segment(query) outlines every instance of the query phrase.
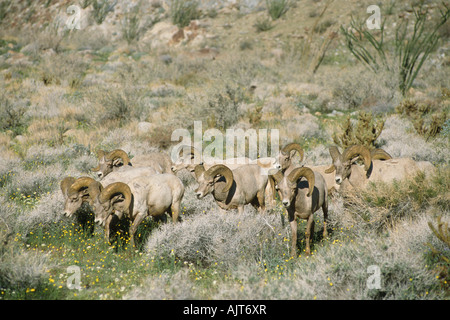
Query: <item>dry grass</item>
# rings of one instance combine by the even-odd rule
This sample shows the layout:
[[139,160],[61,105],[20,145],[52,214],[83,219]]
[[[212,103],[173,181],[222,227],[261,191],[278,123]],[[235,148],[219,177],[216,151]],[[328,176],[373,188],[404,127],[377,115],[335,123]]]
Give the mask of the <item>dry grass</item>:
[[[443,130],[430,139],[418,134],[408,119],[393,112],[400,101],[396,78],[386,72],[372,74],[357,65],[338,37],[322,52],[326,54],[315,73],[305,71],[333,28],[365,10],[369,2],[354,1],[346,9],[337,1],[331,2],[321,18],[324,2],[307,0],[310,10],[294,4],[264,32],[255,32],[254,23],[268,14],[247,2],[238,9],[221,8],[200,17],[195,39],[169,45],[153,30],[170,26],[170,18],[158,6],[138,12],[144,27],[138,41],[125,42],[120,30],[123,5],[118,5],[100,25],[87,19],[85,28],[68,33],[57,31],[47,16],[35,14],[42,4],[14,6],[0,23],[0,82],[2,116],[7,104],[24,113],[5,125],[4,116],[0,121],[0,241],[6,245],[0,247],[0,299],[100,299],[447,299],[445,281],[439,270],[443,265],[423,242],[447,253],[426,223],[438,215],[446,222],[449,216],[448,193],[448,131]],[[105,243],[102,230],[98,228],[88,237],[61,214],[63,202],[58,183],[66,176],[91,175],[89,169],[97,163],[96,150],[122,148],[133,156],[155,151],[169,152],[174,143],[170,141],[171,132],[179,127],[192,131],[194,121],[202,121],[204,130],[214,126],[223,131],[229,128],[280,129],[280,145],[298,141],[305,149],[305,165],[330,164],[328,147],[334,143],[332,138],[348,116],[352,122],[360,110],[383,116],[385,124],[376,142],[391,155],[431,161],[439,167],[437,176],[419,176],[409,182],[374,186],[366,192],[330,198],[330,239],[322,239],[323,216],[317,214],[312,256],[289,257],[290,227],[280,203],[262,217],[249,207],[241,217],[234,212],[221,215],[211,197],[200,200],[195,197],[196,183],[187,171],[178,173],[187,189],[182,204],[182,222],[161,224],[146,221],[140,230],[143,250],[134,252],[121,242],[113,247]],[[448,99],[440,94],[448,89],[448,63],[436,52],[436,59],[427,59],[410,95],[442,105],[442,110],[448,110]],[[77,294],[65,287],[66,267],[74,264],[82,267],[84,288]],[[366,284],[370,264],[379,266],[382,273],[382,289],[369,291]],[[305,223],[299,221],[299,249],[302,254]],[[138,131],[138,123],[151,122],[151,130],[145,133]],[[20,27],[14,23],[20,11],[25,22]],[[403,4],[392,10],[403,10]],[[311,53],[302,61],[304,52]]]

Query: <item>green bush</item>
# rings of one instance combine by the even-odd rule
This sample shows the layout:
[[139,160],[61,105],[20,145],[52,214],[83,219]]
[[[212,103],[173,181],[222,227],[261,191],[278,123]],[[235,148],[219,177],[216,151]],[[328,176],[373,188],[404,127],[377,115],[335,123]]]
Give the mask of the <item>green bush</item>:
[[268,13],[272,19],[272,20],[276,20],[280,18],[282,16],[288,11],[290,2],[289,0],[266,0],[266,5],[268,12]]
[[273,28],[273,26],[269,18],[260,18],[255,22],[254,26],[258,32],[264,32],[269,30]]
[[117,1],[117,0],[113,2],[109,0],[93,0],[92,4],[94,9],[92,13],[95,21],[98,24],[102,24],[109,12],[115,11],[114,10],[115,5],[116,7]]
[[13,104],[9,99],[4,96],[0,96],[0,131],[6,131],[11,130],[14,136],[22,134],[26,131],[27,127],[27,118],[25,115],[27,109],[25,106],[18,104]]
[[352,124],[350,116],[348,116],[345,123],[341,126],[342,130],[341,134],[334,134],[333,139],[336,144],[340,146],[344,149],[353,145],[363,145],[372,150],[375,146],[375,142],[381,133],[383,129],[384,125],[384,120],[378,119],[373,118],[371,113],[364,112],[360,111],[356,124]]
[[200,16],[200,12],[198,8],[199,4],[197,0],[187,0],[189,1],[181,0],[171,0],[170,12],[171,18],[173,23],[181,28],[185,27],[189,25],[191,20],[198,19]]
[[429,19],[429,11],[421,6],[414,9],[414,21],[411,33],[408,20],[404,20],[399,23],[395,30],[395,36],[393,48],[394,53],[392,58],[385,45],[385,20],[382,22],[379,37],[370,30],[366,30],[363,23],[358,23],[353,19],[350,25],[351,29],[341,26],[341,32],[344,36],[348,48],[355,57],[376,73],[382,68],[388,70],[395,70],[399,77],[399,88],[404,97],[412,85],[424,63],[435,48],[440,38],[438,31],[447,21],[450,16],[450,9],[443,3],[444,9],[440,9],[440,19],[434,26],[430,27],[426,24]]

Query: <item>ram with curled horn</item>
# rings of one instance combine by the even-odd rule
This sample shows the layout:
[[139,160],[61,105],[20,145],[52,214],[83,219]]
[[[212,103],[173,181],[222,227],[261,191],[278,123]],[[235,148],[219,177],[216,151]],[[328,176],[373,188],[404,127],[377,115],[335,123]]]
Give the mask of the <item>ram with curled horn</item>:
[[289,143],[281,149],[277,157],[275,162],[274,167],[279,170],[283,173],[289,174],[292,170],[299,166],[294,163],[293,159],[297,151],[300,157],[300,162],[303,161],[304,156],[304,152],[301,146],[297,143]]
[[[392,158],[388,153],[381,149],[376,149],[371,153],[365,146],[359,145],[354,145],[344,150],[342,155],[336,146],[329,147],[330,154],[332,158],[332,164],[325,172],[329,174],[334,174],[336,184],[341,185],[347,180],[349,184],[345,185],[346,188],[357,188],[355,189],[365,188],[369,182],[383,182],[390,183],[395,180],[400,181],[417,174],[421,171],[426,173],[434,171],[435,167],[428,161],[418,161],[408,158]],[[364,165],[359,165],[355,160],[362,159]]]
[[194,178],[196,178],[195,169],[197,165],[202,164],[206,170],[216,165],[221,164],[226,166],[232,170],[239,167],[243,165],[250,164],[251,160],[247,157],[229,158],[224,159],[213,157],[203,156],[201,151],[194,147],[185,145],[178,148],[177,159],[173,163],[172,168],[172,172],[176,173],[183,169],[187,170],[191,173]]
[[233,209],[238,209],[238,213],[243,213],[245,204],[251,204],[261,213],[265,212],[265,191],[268,181],[268,176],[263,173],[261,167],[255,164],[243,165],[233,170],[222,164],[217,164],[206,170],[203,165],[198,165],[195,170],[197,177],[197,182],[200,184],[195,192],[199,199],[204,197],[208,194],[212,194],[219,207],[222,211]]
[[70,177],[66,177],[61,182],[60,186],[65,199],[64,210],[64,215],[68,217],[76,216],[77,222],[84,228],[88,227],[92,233],[94,230],[94,217],[92,213],[92,208],[88,208],[80,210],[85,203],[92,206],[94,198],[100,193],[102,186],[100,183],[89,177],[81,177],[77,179]]
[[107,152],[103,150],[99,150],[97,154],[99,162],[97,167],[90,169],[101,179],[105,177],[112,172],[130,170],[136,168],[151,168],[157,173],[171,173],[172,162],[167,154],[160,152],[155,152],[135,156],[131,161],[127,153],[121,149],[116,149],[110,152]]
[[[274,175],[276,182],[276,187],[279,193],[282,202],[287,211],[291,229],[291,255],[295,257],[297,250],[297,218],[308,220],[305,233],[306,241],[306,246],[305,250],[306,254],[310,254],[310,242],[311,236],[314,231],[314,213],[322,207],[324,218],[324,225],[323,236],[327,237],[328,201],[328,195],[326,183],[323,177],[320,173],[314,171],[307,167],[294,168],[289,174],[279,172]],[[306,180],[301,179],[306,177]]]
[[135,235],[138,227],[144,219],[148,216],[158,219],[164,218],[165,212],[171,216],[174,222],[178,221],[180,212],[181,203],[184,193],[184,187],[180,179],[172,174],[164,173],[166,174],[157,174],[147,177],[143,176],[132,179],[128,184],[117,182],[107,186],[97,198],[94,203],[95,221],[105,228],[105,235],[108,241],[110,241],[111,231],[118,222],[123,219],[127,219],[131,222],[129,232],[132,246],[135,246],[136,240]]

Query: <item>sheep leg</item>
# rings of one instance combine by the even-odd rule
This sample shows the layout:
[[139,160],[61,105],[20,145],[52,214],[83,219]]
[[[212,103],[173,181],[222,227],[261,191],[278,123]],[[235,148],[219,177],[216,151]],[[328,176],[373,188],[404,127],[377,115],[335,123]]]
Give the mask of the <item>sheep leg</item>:
[[265,190],[260,190],[257,194],[257,199],[259,203],[259,207],[258,209],[261,214],[264,214],[265,212]]
[[146,215],[147,214],[139,213],[138,213],[135,218],[131,226],[130,227],[130,236],[131,246],[134,247],[135,247],[135,234],[140,223],[145,219]]
[[105,237],[108,243],[110,243],[110,235],[111,223],[113,216],[114,215],[109,215],[111,216],[108,216],[105,222]]
[[180,202],[174,202],[171,207],[171,212],[173,223],[178,222],[179,218],[180,206],[181,206]]
[[236,209],[238,209],[238,214],[243,214],[244,212],[244,206],[240,206]]
[[327,227],[328,213],[328,206],[326,200],[322,206],[322,208],[324,219],[324,224],[323,237],[326,238],[328,237]]
[[295,217],[290,221],[291,231],[291,257],[295,257],[297,252],[296,248],[297,244],[297,221]]
[[266,196],[268,200],[269,208],[271,208],[275,207],[276,203],[276,195],[275,184],[273,176],[269,176],[268,179],[268,183],[265,190],[266,190]]
[[311,235],[314,231],[314,217],[312,214],[308,217],[307,224],[305,233],[306,241],[306,247],[305,251],[308,256],[310,253],[310,243]]

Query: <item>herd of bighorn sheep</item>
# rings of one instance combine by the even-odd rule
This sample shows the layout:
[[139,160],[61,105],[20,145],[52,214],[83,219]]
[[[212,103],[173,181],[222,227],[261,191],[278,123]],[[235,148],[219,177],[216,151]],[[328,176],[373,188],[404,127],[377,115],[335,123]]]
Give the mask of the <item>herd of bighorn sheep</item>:
[[195,194],[200,200],[210,193],[222,212],[235,208],[242,214],[245,205],[252,204],[262,215],[268,206],[274,206],[277,193],[287,213],[291,228],[291,255],[296,256],[297,240],[297,218],[308,220],[305,233],[306,241],[306,254],[310,254],[310,239],[314,229],[314,213],[322,208],[324,220],[323,236],[327,238],[328,197],[331,193],[345,190],[365,188],[369,182],[392,182],[410,177],[421,171],[428,172],[435,167],[429,162],[423,161],[418,162],[408,158],[393,158],[382,149],[369,150],[361,145],[352,146],[340,152],[336,146],[329,147],[331,162],[329,166],[299,165],[292,160],[297,152],[302,164],[304,159],[304,152],[298,143],[290,143],[280,150],[276,157],[253,160],[248,158],[237,158],[224,160],[211,158],[202,159],[201,155],[194,147],[186,146],[179,149],[177,159],[174,163],[166,153],[156,152],[135,157],[131,160],[125,151],[119,149],[108,152],[102,150],[98,152],[98,166],[91,170],[99,180],[86,176],[77,178],[67,177],[62,180],[60,186],[65,200],[64,215],[71,218],[85,203],[93,214],[91,220],[104,228],[106,238],[109,242],[115,227],[123,218],[128,220],[131,245],[135,245],[135,233],[141,222],[148,216],[158,219],[164,218],[166,213],[176,222],[180,219],[180,209],[185,190],[183,183],[176,175],[180,170],[186,169],[191,172],[198,184]]

